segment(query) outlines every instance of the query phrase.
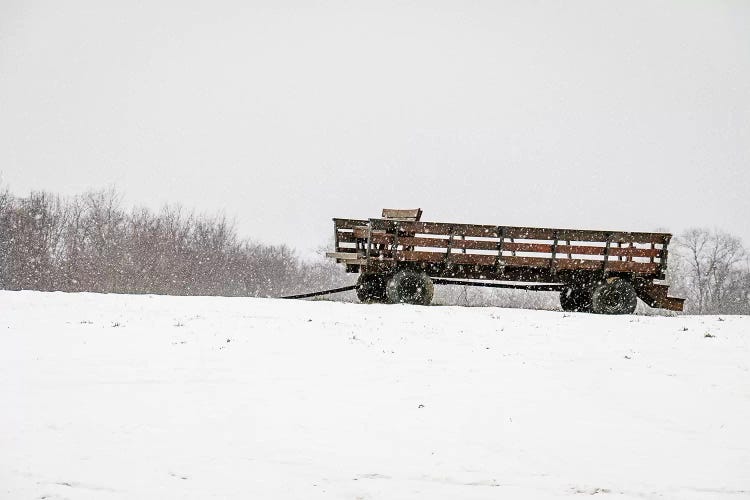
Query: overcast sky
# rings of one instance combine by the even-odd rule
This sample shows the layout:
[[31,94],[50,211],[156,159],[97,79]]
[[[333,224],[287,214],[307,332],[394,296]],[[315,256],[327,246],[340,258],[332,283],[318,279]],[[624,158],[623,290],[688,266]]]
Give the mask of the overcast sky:
[[690,226],[715,226],[737,234],[750,245],[750,11],[749,1],[440,2],[124,1],[0,1],[0,170],[4,182],[16,194],[42,189],[67,195],[114,184],[125,196],[126,203],[154,207],[176,202],[203,212],[223,211],[236,219],[241,235],[272,243],[287,242],[304,252],[325,243],[332,233],[331,217],[375,217],[382,208],[424,208],[424,220],[634,230],[666,228],[676,233]]

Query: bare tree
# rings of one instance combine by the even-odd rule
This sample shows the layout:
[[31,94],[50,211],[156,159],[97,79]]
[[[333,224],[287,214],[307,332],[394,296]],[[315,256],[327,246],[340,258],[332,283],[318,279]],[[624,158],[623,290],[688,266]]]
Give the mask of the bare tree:
[[717,230],[690,229],[675,239],[676,261],[672,269],[673,279],[680,282],[681,291],[688,295],[688,307],[697,314],[716,313],[738,313],[747,307],[748,255],[740,240],[728,233]]
[[13,197],[5,187],[0,192],[0,288],[6,289],[11,287],[12,257],[11,259],[12,246],[14,242],[13,237],[13,215],[15,208],[15,201]]
[[66,216],[66,208],[59,198],[43,192],[35,192],[22,199],[7,198],[3,200],[0,242],[3,247],[3,284],[6,289],[27,289],[50,290],[55,289],[58,285],[59,268],[57,264],[61,251],[61,244]]

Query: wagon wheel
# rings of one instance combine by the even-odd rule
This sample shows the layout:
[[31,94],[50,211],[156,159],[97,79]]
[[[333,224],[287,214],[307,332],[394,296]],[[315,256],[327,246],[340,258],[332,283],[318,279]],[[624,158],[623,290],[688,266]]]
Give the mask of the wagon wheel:
[[630,314],[635,311],[637,304],[637,294],[632,284],[628,281],[622,278],[613,277],[596,284],[591,291],[591,311],[598,314]]
[[434,294],[434,285],[432,281],[426,273],[407,270],[400,270],[387,281],[386,292],[388,302],[393,303],[404,303],[420,305],[430,305]]
[[364,273],[359,276],[356,286],[356,293],[359,300],[364,303],[383,303],[387,302],[386,290],[387,276],[382,274],[370,273]]
[[563,311],[570,312],[590,312],[591,308],[591,291],[588,287],[581,285],[567,285],[560,293],[560,303]]
[[570,312],[577,311],[577,298],[572,287],[568,286],[563,289],[560,293],[560,304],[563,311]]

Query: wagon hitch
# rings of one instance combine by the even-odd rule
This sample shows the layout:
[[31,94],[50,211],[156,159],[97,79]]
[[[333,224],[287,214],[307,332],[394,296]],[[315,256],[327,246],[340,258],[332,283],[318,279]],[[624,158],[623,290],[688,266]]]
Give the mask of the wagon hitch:
[[[560,291],[564,289],[565,284],[512,284],[457,280],[450,279],[436,278],[431,281],[438,285],[448,285],[471,286],[495,288],[518,289],[532,291]],[[332,294],[356,289],[357,285],[350,285],[348,286],[325,290],[279,297],[282,299],[299,299]]]
[[348,286],[342,287],[332,289],[314,292],[293,295],[278,297],[284,299],[299,299],[325,295],[341,292],[353,290],[356,288],[356,285],[352,285]]

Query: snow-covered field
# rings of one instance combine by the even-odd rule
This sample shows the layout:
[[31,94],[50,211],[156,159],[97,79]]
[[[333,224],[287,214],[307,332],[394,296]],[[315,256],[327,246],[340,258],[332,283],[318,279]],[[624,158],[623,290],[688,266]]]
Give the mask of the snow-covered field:
[[254,299],[0,292],[0,498],[17,499],[530,499],[563,498],[681,499],[750,498],[750,317],[614,317],[508,309],[369,305]]

